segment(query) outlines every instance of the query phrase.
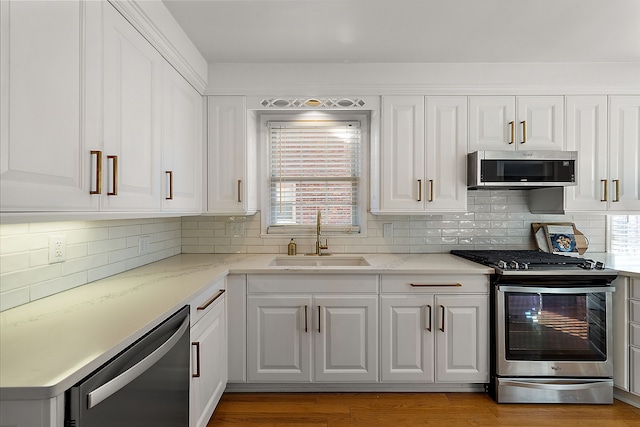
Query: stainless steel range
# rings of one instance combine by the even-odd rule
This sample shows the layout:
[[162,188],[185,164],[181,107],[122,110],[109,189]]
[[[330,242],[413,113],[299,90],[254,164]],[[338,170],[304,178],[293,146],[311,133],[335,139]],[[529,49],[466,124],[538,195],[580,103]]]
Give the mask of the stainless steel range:
[[610,284],[618,274],[600,263],[579,258],[534,251],[453,250],[452,254],[495,268],[495,272],[491,277],[491,359],[489,392],[496,401],[503,403],[597,403],[604,404],[613,402],[612,311],[612,293],[615,289]]

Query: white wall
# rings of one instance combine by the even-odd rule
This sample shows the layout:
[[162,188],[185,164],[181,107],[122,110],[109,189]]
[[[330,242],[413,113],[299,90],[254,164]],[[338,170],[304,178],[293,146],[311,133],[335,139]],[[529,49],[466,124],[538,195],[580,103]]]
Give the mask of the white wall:
[[428,64],[226,64],[209,64],[209,84],[204,94],[235,95],[296,96],[308,95],[312,96],[410,94],[512,94],[516,95],[539,94],[640,94],[640,62],[630,63],[554,63],[540,64],[528,63],[510,64],[488,63]]
[[[35,300],[146,264],[181,253],[181,218],[176,218],[149,219],[9,224],[0,224],[0,311]],[[61,263],[49,264],[49,237],[53,235],[63,235],[66,239],[66,250],[67,260]],[[149,236],[151,241],[149,254],[138,255],[138,236]]]

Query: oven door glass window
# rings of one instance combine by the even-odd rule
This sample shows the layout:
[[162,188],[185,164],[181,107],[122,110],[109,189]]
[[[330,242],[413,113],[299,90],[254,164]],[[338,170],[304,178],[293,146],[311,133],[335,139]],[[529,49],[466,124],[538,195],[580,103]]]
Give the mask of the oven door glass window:
[[570,294],[505,292],[505,328],[506,360],[546,361],[603,361],[607,360],[606,313],[606,292]]

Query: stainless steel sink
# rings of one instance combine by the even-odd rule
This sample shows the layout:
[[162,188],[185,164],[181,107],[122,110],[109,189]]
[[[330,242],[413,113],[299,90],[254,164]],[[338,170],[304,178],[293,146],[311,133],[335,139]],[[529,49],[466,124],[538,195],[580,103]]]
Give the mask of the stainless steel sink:
[[269,266],[292,267],[331,267],[354,266],[371,266],[364,257],[358,256],[284,256],[282,257],[276,257],[268,264]]

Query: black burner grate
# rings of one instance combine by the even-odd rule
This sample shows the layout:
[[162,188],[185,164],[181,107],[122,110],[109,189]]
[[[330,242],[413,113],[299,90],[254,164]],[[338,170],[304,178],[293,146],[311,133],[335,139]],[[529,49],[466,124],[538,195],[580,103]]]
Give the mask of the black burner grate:
[[513,261],[520,263],[527,263],[532,265],[578,265],[584,263],[584,259],[532,250],[452,250],[451,253],[460,257],[486,265],[495,265],[500,261],[508,262]]

